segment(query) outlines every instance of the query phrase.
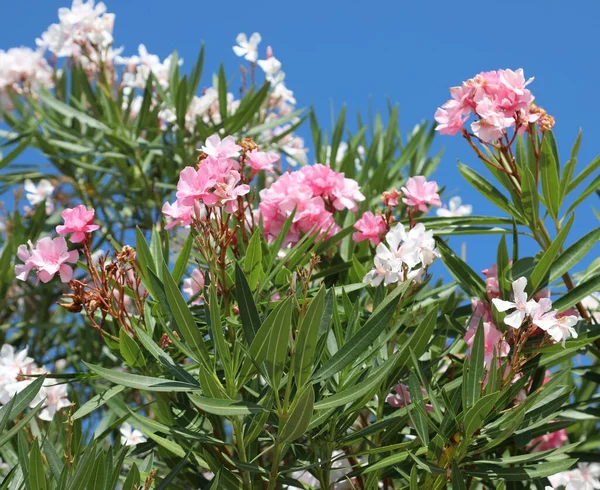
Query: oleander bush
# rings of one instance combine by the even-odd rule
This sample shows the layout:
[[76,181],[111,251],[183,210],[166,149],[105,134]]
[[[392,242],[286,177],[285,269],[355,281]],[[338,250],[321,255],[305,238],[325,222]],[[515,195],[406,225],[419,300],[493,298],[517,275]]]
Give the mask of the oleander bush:
[[[521,69],[484,72],[450,89],[451,99],[437,110],[434,124],[421,123],[406,134],[399,128],[397,107],[348,129],[343,108],[332,128],[323,129],[312,110],[299,109],[272,48],[260,49],[261,35],[238,35],[232,56],[243,57],[241,70],[227,74],[223,65],[210,77],[204,68],[204,46],[191,66],[174,53],[163,61],[140,45],[137,55],[127,56],[112,37],[114,16],[92,0],[75,0],[37,41],[37,50],[19,47],[0,52],[0,110],[2,121],[0,272],[0,472],[2,489],[274,489],[278,488],[425,489],[600,489],[599,443],[600,274],[598,222],[575,223],[575,213],[587,205],[600,186],[600,157],[590,163],[577,161],[581,132],[570,151],[556,147],[553,117],[537,104]],[[443,155],[430,152],[435,133],[462,136],[473,166],[457,165],[466,182],[494,206],[495,216],[478,215],[431,178]],[[461,235],[493,235],[498,243],[483,274],[473,270],[458,251]],[[524,244],[535,244],[536,255],[523,256]],[[34,154],[44,164],[27,164]],[[313,137],[306,145],[301,131]]]

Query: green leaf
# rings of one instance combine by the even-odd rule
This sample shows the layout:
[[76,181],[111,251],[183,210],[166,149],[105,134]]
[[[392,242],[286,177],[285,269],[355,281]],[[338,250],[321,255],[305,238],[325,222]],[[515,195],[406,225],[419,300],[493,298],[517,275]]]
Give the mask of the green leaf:
[[147,334],[146,334],[142,328],[136,328],[136,334],[138,339],[143,346],[151,355],[171,372],[175,378],[182,382],[197,385],[198,381],[181,366],[174,361],[164,350],[160,348],[152,338]]
[[[500,394],[496,392],[486,395],[481,398],[469,409],[465,412],[463,425],[464,427],[464,436],[466,440],[470,440],[473,434],[482,427],[485,420],[490,413],[498,399]],[[477,330],[484,330],[481,328]]]
[[578,196],[572,204],[570,205],[565,214],[568,214],[575,210],[589,195],[596,191],[600,188],[600,175],[598,175]]
[[364,380],[345,389],[331,396],[321,400],[314,405],[314,410],[324,410],[341,406],[354,401],[364,396],[368,393],[373,392],[380,386],[390,372],[398,358],[398,353],[396,353],[367,376]]
[[[280,302],[268,316],[258,331],[249,349],[250,358],[246,358],[242,366],[241,373],[241,379],[245,379],[252,371],[253,365],[260,366],[265,361],[269,347],[271,344],[271,339],[277,337],[277,333],[280,329],[286,318],[290,318],[291,314],[291,297],[286,300]],[[290,327],[292,321],[288,320]],[[289,334],[286,331],[286,339]]]
[[466,490],[466,486],[457,462],[453,460],[452,467],[452,490]]
[[550,284],[563,275],[568,272],[580,262],[583,258],[600,240],[600,226],[590,232],[566,249],[553,263],[548,273],[548,283]]
[[209,354],[201,333],[187,304],[171,275],[166,264],[163,261],[163,276],[165,292],[169,307],[176,322],[177,326],[186,342],[190,345],[191,349],[206,366],[210,366]]
[[51,442],[50,443],[46,437],[42,443],[43,452],[49,467],[51,471],[52,475],[56,481],[60,480],[61,475],[64,465],[62,460]]
[[104,368],[104,367],[83,362],[89,369],[101,377],[113,383],[136,389],[160,392],[175,392],[200,391],[200,386],[162,378],[157,378],[126,373],[121,371]]
[[21,391],[14,396],[9,403],[1,407],[0,408],[0,419],[2,422],[2,428],[8,420],[15,419],[27,408],[34,399],[42,387],[46,377],[45,375],[37,378]]
[[574,214],[572,214],[548,249],[543,253],[529,277],[528,282],[528,287],[531,293],[535,293],[546,284],[545,278],[548,274],[556,257],[561,249],[574,221]]
[[586,297],[600,290],[600,275],[597,275],[578,285],[552,304],[554,308],[561,312],[573,306]]
[[130,367],[142,367],[146,365],[146,362],[140,348],[133,338],[121,327],[119,334],[119,350],[125,361]]
[[583,181],[600,167],[600,156],[598,156],[580,173],[570,182],[567,188],[566,194],[569,194],[577,188]]
[[558,171],[558,161],[554,153],[553,142],[554,140],[551,132],[547,132],[543,140],[540,155],[540,171],[542,183],[542,189],[546,206],[551,216],[557,220],[560,204],[560,185]]
[[302,436],[308,428],[313,412],[314,403],[315,397],[312,385],[308,385],[300,395],[296,397],[291,407],[290,412],[278,436],[281,442],[290,442]]
[[124,390],[126,386],[117,385],[112,387],[104,392],[96,395],[89,400],[76,411],[73,415],[73,420],[79,419],[91,413],[102,406],[110,399]]
[[231,363],[231,354],[225,338],[223,327],[221,322],[220,309],[217,294],[217,290],[214,283],[210,285],[209,307],[210,317],[210,333],[216,350],[222,363],[224,369],[227,375],[228,380],[233,381],[232,376],[233,367]]
[[325,307],[325,290],[322,286],[315,297],[311,302],[300,324],[294,348],[295,350],[293,360],[293,370],[296,386],[301,387],[308,381],[312,373],[313,365],[318,338],[319,329],[324,317]]
[[280,381],[283,375],[284,366],[288,351],[288,346],[291,327],[292,313],[292,297],[288,297],[284,302],[284,306],[282,307],[280,321],[269,337],[267,337],[265,362],[268,375],[273,389],[278,389]]
[[108,133],[110,130],[105,124],[70,106],[60,101],[48,93],[38,92],[37,96],[44,106],[52,109],[64,116],[69,120],[75,119],[87,127],[97,129]]
[[561,205],[567,193],[567,189],[572,180],[577,161],[577,154],[578,154],[582,139],[582,131],[580,127],[579,132],[571,151],[571,158],[567,162],[565,166],[561,178],[560,187]]
[[219,68],[218,81],[218,92],[219,110],[222,122],[225,122],[227,118],[227,83],[223,64],[221,64]]
[[235,293],[240,312],[240,317],[247,344],[252,344],[256,334],[261,326],[261,323],[257,307],[245,275],[240,266],[236,263],[235,269],[236,285]]
[[190,450],[171,470],[167,475],[167,476],[163,478],[158,486],[156,486],[155,490],[168,490],[171,483],[177,475],[184,467],[187,463],[192,450]]
[[509,481],[515,481],[522,482],[553,475],[567,470],[573,466],[578,460],[569,458],[549,462],[510,468],[503,468],[493,465],[488,465],[480,464],[465,470],[465,473],[471,476],[478,477],[495,479],[500,478]]
[[398,287],[382,301],[362,327],[318,370],[313,377],[313,382],[317,383],[332,376],[339,371],[359,358],[365,351],[387,327],[393,317],[400,298],[406,290],[407,283]]
[[539,218],[539,196],[538,189],[535,178],[532,173],[529,167],[527,167],[522,171],[521,192],[521,201],[528,224],[532,228],[537,229]]
[[419,438],[420,438],[424,445],[429,445],[429,439],[428,426],[426,418],[425,406],[418,378],[412,371],[409,375],[409,389],[411,397],[411,403],[408,405],[409,415]]
[[267,410],[258,404],[242,401],[214,398],[210,398],[195,394],[188,394],[188,396],[192,402],[192,403],[205,412],[217,415],[230,416],[240,416],[264,412]]
[[140,473],[138,469],[137,464],[134,462],[123,485],[122,490],[134,490],[139,485],[140,481]]
[[466,407],[473,407],[481,395],[481,389],[483,385],[485,372],[484,359],[485,355],[484,340],[484,329],[480,323],[476,331],[473,343],[471,347],[470,357],[466,365],[466,371],[464,375],[463,386],[463,405]]
[[176,284],[179,284],[186,270],[188,263],[192,247],[194,240],[193,233],[189,233],[183,246],[177,257],[172,274],[173,279]]
[[244,271],[247,275],[250,289],[255,289],[259,281],[264,273],[262,269],[262,251],[261,232],[258,228],[253,234],[249,242],[244,262]]
[[46,484],[45,474],[42,457],[37,438],[33,441],[29,457],[29,490],[46,490]]
[[442,260],[451,274],[457,281],[466,293],[472,297],[476,297],[484,299],[487,298],[485,283],[481,277],[476,273],[462,260],[441,240],[437,239],[437,245],[440,252]]
[[509,259],[505,236],[502,236],[500,242],[497,253],[497,263],[498,279],[501,297],[507,297],[508,288],[507,282],[507,272],[509,265]]
[[514,206],[501,192],[482,176],[469,167],[459,161],[458,167],[459,171],[468,182],[486,198],[509,215],[514,217],[519,221],[522,215],[519,212]]

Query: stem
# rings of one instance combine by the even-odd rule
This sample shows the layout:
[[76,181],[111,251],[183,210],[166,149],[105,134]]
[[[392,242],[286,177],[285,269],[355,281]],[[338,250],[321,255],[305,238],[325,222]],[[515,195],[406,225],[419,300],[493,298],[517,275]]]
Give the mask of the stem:
[[[233,421],[233,425],[235,433],[238,456],[241,462],[247,463],[247,458],[245,448],[244,438],[243,433],[243,428],[239,420]],[[244,487],[251,488],[252,483],[250,474],[246,471],[241,471],[244,482]]]
[[278,439],[275,444],[275,448],[274,450],[272,466],[270,474],[268,490],[275,490],[278,477],[278,470],[280,461],[281,453],[281,446]]

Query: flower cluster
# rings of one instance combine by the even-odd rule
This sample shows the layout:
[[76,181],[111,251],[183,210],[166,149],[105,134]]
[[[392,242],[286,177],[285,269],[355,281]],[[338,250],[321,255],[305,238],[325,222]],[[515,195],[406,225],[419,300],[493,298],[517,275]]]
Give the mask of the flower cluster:
[[206,208],[223,207],[228,214],[238,211],[238,199],[248,194],[250,189],[243,171],[247,166],[250,170],[249,178],[253,177],[256,172],[263,170],[271,171],[273,162],[278,159],[274,154],[262,152],[255,148],[248,152],[244,151],[242,156],[242,147],[237,144],[232,136],[222,139],[216,134],[208,138],[201,149],[202,157],[197,168],[187,167],[181,171],[177,187],[176,200],[173,204],[165,203],[162,210],[164,214],[173,220],[166,227],[170,228],[178,224],[185,226],[191,225],[193,217],[200,219],[206,215]]
[[[20,245],[17,251],[17,256],[24,263],[15,265],[15,274],[18,279],[25,281],[32,270],[37,270],[38,281],[47,283],[58,273],[62,282],[67,283],[72,280],[73,270],[69,264],[76,263],[80,253],[76,250],[69,251],[65,237],[45,237],[38,240],[35,246],[30,240],[27,245]],[[98,225],[93,224],[95,213],[93,209],[87,209],[83,204],[72,208],[67,208],[61,213],[65,223],[56,227],[57,234],[66,234],[73,233],[70,240],[73,243],[80,243],[86,240],[90,232],[100,229]]]
[[101,64],[113,60],[116,54],[112,49],[113,38],[114,14],[106,12],[106,5],[100,1],[96,6],[94,0],[89,0],[85,2],[81,0],[73,0],[72,8],[62,8],[58,9],[59,22],[51,25],[36,42],[39,47],[48,50],[57,57],[67,57],[77,61],[85,67],[96,71]]
[[311,233],[321,236],[331,237],[340,230],[334,219],[334,212],[346,209],[354,211],[358,208],[356,203],[365,200],[356,181],[345,177],[343,173],[339,173],[324,165],[314,164],[290,173],[286,172],[277,179],[269,188],[261,190],[260,195],[259,214],[263,221],[265,233],[269,241],[273,241],[281,231],[287,218],[294,212],[292,224],[284,241],[284,247],[297,242],[302,234]]
[[43,87],[50,88],[54,86],[53,70],[45,59],[41,51],[35,51],[26,47],[19,47],[6,50],[0,50],[0,106],[9,111],[13,109],[12,102],[8,93],[19,95],[30,94],[34,93]]
[[571,337],[577,338],[577,333],[574,327],[578,322],[578,317],[574,315],[560,314],[556,310],[552,310],[552,302],[549,296],[540,298],[539,300],[532,299],[528,299],[525,289],[527,284],[527,280],[524,276],[515,280],[512,284],[512,301],[508,301],[497,298],[492,299],[492,302],[498,311],[503,312],[514,310],[504,318],[504,323],[514,329],[519,329],[527,318],[533,326],[535,326],[546,332],[555,342],[561,342],[564,344],[567,339]]
[[[36,379],[33,375],[49,374],[48,370],[42,367],[38,367],[33,358],[29,357],[27,348],[17,352],[10,344],[4,344],[0,350],[0,403],[4,405],[10,402],[13,397],[24,389]],[[51,421],[57,411],[72,405],[67,396],[67,384],[57,384],[56,380],[47,378],[44,382],[42,388],[30,403],[31,409],[43,402],[39,416],[40,420]]]
[[62,282],[67,284],[72,278],[73,270],[69,263],[76,263],[79,255],[77,250],[69,251],[66,241],[63,237],[57,237],[53,239],[49,237],[45,237],[38,240],[34,248],[31,241],[28,242],[29,250],[25,244],[18,247],[17,256],[25,264],[19,264],[15,266],[15,273],[18,280],[26,281],[28,276],[32,269],[37,271],[38,281],[45,283],[49,282],[58,273]]
[[497,140],[503,136],[508,128],[515,126],[518,132],[526,130],[529,123],[535,122],[540,116],[532,110],[533,95],[526,87],[533,79],[525,80],[522,69],[513,70],[507,69],[497,71],[483,72],[464,82],[461,86],[450,88],[452,98],[436,111],[435,118],[438,124],[437,129],[442,134],[454,135],[465,130],[464,125],[471,113],[475,114],[477,119],[471,123],[471,130],[481,141],[488,142]]
[[374,268],[365,276],[364,281],[375,287],[383,283],[386,286],[390,284],[411,280],[417,282],[421,281],[427,269],[440,254],[435,245],[432,230],[427,231],[421,222],[407,232],[403,224],[398,223],[387,233],[385,238],[387,246],[383,243],[377,245],[374,261]]
[[[371,211],[365,212],[361,218],[352,226],[359,231],[353,234],[353,241],[358,242],[369,240],[374,246],[379,244],[394,220],[392,216],[392,210],[402,202],[406,205],[411,224],[414,225],[413,219],[418,212],[428,213],[431,206],[440,207],[441,201],[438,192],[438,184],[434,181],[429,181],[423,176],[415,176],[408,179],[405,186],[400,190],[392,189],[383,193],[381,199],[385,209],[382,214],[375,214]],[[465,215],[471,212],[470,206],[461,206],[460,215]],[[452,207],[452,213],[459,213],[456,209]],[[451,206],[456,206],[456,200],[453,205],[451,201]],[[458,202],[460,206],[460,197]]]

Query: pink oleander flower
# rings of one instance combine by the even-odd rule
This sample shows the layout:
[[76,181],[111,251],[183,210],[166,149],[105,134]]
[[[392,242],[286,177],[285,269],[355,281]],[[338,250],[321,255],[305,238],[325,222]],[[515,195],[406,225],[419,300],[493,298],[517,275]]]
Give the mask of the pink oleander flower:
[[[395,393],[389,394],[386,398],[386,402],[395,408],[402,408],[412,403],[411,396],[407,386],[405,384],[399,383],[394,388]],[[432,412],[433,408],[431,404],[426,404],[425,408],[427,412]],[[421,388],[423,396],[428,396],[425,389]]]
[[169,229],[177,225],[185,226],[189,226],[192,222],[193,210],[193,206],[189,206],[183,205],[180,201],[176,201],[172,204],[165,202],[162,208],[162,213],[173,219],[165,227],[165,229]]
[[78,243],[83,242],[86,238],[86,234],[99,229],[99,225],[93,224],[94,217],[95,213],[94,209],[87,209],[84,205],[80,205],[73,208],[67,208],[60,214],[64,220],[64,225],[58,225],[55,231],[59,234],[63,234],[74,233],[69,240],[73,243]]
[[[183,291],[190,299],[202,292],[205,284],[204,276],[203,272],[199,269],[194,269],[191,274],[191,277],[184,279],[183,284]],[[202,299],[198,296],[192,301],[191,305],[197,305],[202,303]]]
[[525,88],[533,79],[525,80],[522,68],[514,71],[508,69],[481,73],[473,78],[466,81],[460,86],[451,88],[450,92],[452,98],[435,111],[435,119],[438,124],[436,128],[442,134],[454,135],[463,131],[465,123],[472,113],[478,119],[470,125],[475,135],[483,141],[488,142],[499,139],[509,127],[519,124],[519,132],[523,131],[526,125],[536,121],[540,115],[530,113],[531,105],[534,99],[530,91]]
[[401,200],[407,205],[415,208],[425,213],[429,211],[428,205],[439,207],[442,204],[438,193],[438,184],[434,181],[428,182],[424,176],[416,176],[408,179],[406,186],[401,189],[405,197]]
[[229,214],[237,210],[237,204],[238,198],[249,193],[250,187],[246,184],[239,184],[241,177],[237,171],[233,170],[227,174],[224,182],[217,183],[214,193],[218,200],[218,204],[225,207],[225,209]]
[[324,235],[330,237],[340,230],[334,219],[334,211],[346,208],[354,211],[357,207],[356,202],[365,199],[358,189],[358,184],[351,179],[346,179],[343,174],[332,171],[329,167],[317,164],[313,166],[308,166],[291,173],[287,172],[282,175],[269,187],[260,191],[259,216],[263,220],[265,233],[269,241],[273,241],[280,232],[287,218],[295,211],[293,222],[283,243],[284,248],[297,242],[302,233],[313,233],[320,237]]
[[381,238],[386,232],[387,227],[383,216],[379,215],[375,215],[369,211],[364,213],[362,217],[352,226],[359,231],[353,234],[353,240],[356,242],[360,242],[368,240],[374,245],[378,245],[381,241]]
[[79,255],[78,250],[68,251],[67,243],[63,237],[59,237],[52,239],[48,236],[37,241],[35,249],[30,241],[28,250],[26,245],[20,245],[17,252],[19,258],[25,264],[19,264],[15,266],[15,274],[18,279],[25,281],[31,270],[34,269],[38,271],[38,279],[47,284],[58,272],[62,282],[67,283],[71,280],[73,271],[67,263],[76,263]]
[[489,299],[498,298],[500,295],[500,289],[499,285],[498,276],[497,264],[493,264],[490,268],[482,270],[482,272],[485,276],[486,291]]
[[207,165],[201,165],[198,171],[192,167],[185,167],[180,174],[178,183],[176,196],[181,205],[188,206],[193,206],[195,201],[200,200],[207,206],[213,205],[217,202],[217,198],[213,195],[212,190],[216,183],[216,179]]
[[559,448],[568,442],[568,438],[566,429],[562,429],[557,431],[542,435],[532,440],[530,444],[527,446],[528,450],[535,452],[539,452]]
[[382,201],[385,206],[391,207],[395,207],[399,204],[402,193],[395,189],[391,189],[391,190],[383,192],[381,196]]
[[469,323],[469,329],[477,328],[480,322],[492,322],[493,320],[491,306],[488,302],[477,299],[471,299],[471,305],[473,312],[473,314]]
[[222,141],[218,134],[212,134],[205,142],[205,146],[201,146],[201,151],[207,155],[217,159],[231,159],[239,157],[242,148],[236,144],[235,139],[231,136],[227,136]]
[[279,160],[278,154],[274,152],[263,152],[255,149],[247,154],[246,164],[251,168],[254,174],[259,171],[273,172],[273,164]]
[[[487,368],[491,365],[495,349],[497,359],[508,356],[510,352],[510,347],[504,338],[504,334],[499,330],[498,330],[492,322],[483,322],[484,334],[484,364]],[[474,341],[475,334],[477,330],[478,326],[470,328],[465,335],[464,339],[469,349],[469,356],[471,353],[472,345]]]

